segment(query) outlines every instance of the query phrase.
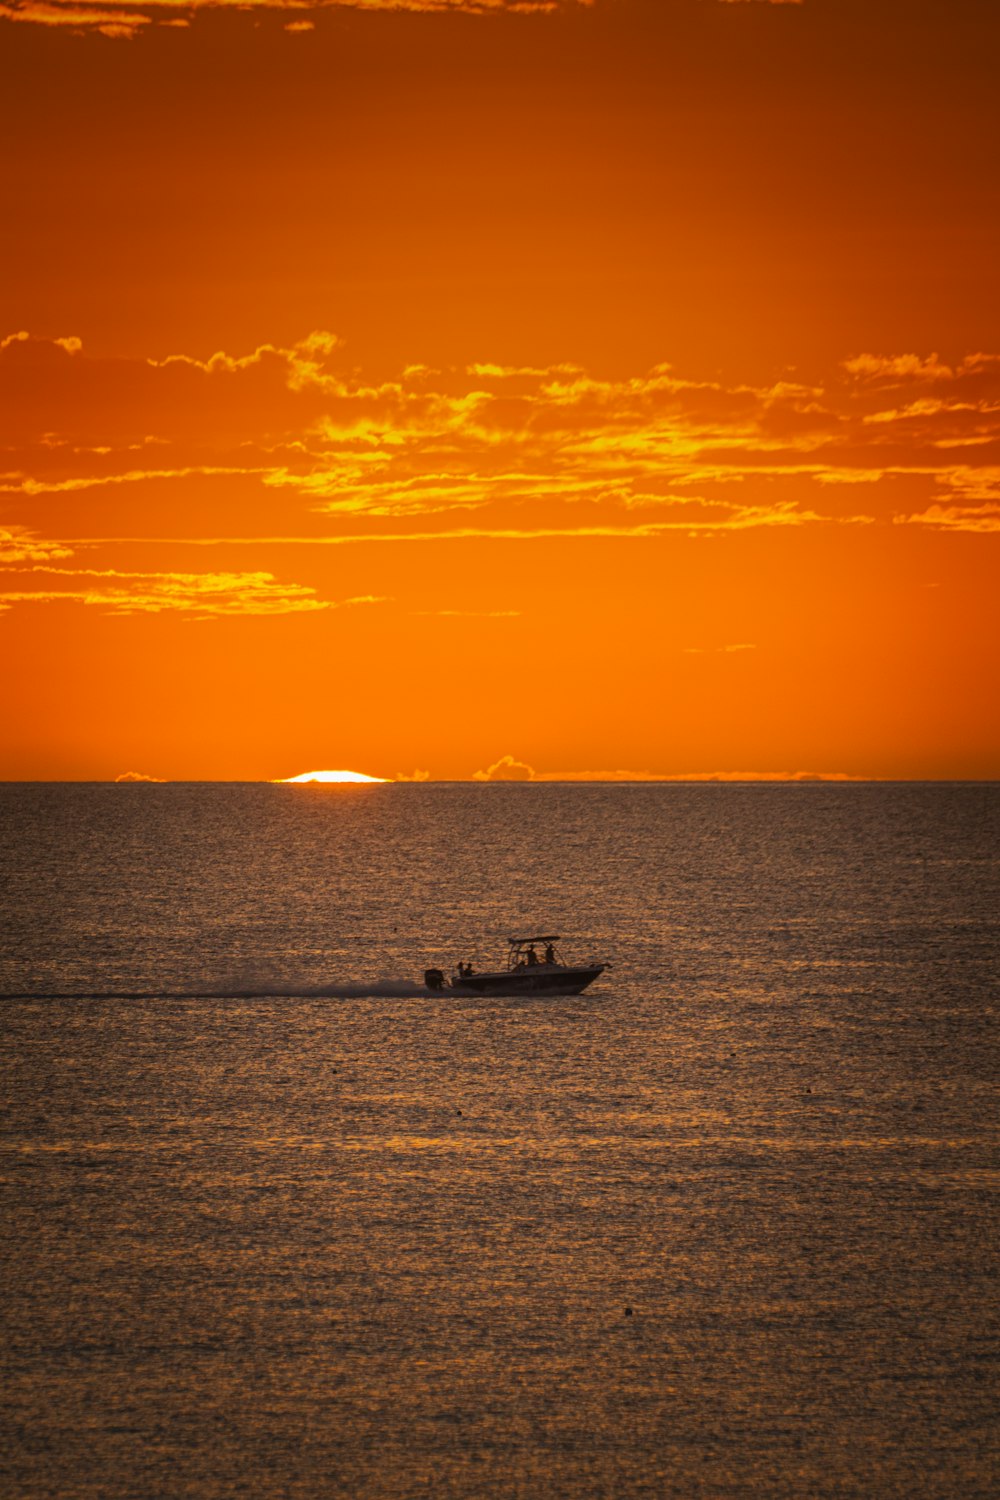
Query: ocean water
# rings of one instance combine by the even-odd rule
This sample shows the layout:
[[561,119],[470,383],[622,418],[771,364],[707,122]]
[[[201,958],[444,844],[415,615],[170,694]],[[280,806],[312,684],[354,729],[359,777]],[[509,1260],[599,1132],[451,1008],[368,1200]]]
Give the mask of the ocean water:
[[[3,1363],[0,1493],[19,1500],[211,1497],[966,1497],[998,1494],[996,961],[1000,944],[1000,787],[978,785],[548,785],[319,787],[187,785],[0,786],[0,1014],[3,1026]],[[494,961],[511,931],[560,931],[567,954],[613,965],[584,996],[541,1000],[428,996],[419,983],[427,965]]]

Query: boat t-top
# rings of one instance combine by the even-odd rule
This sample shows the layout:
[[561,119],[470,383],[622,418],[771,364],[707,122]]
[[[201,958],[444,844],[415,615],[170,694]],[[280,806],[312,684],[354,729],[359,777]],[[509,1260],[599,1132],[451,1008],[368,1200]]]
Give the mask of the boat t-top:
[[509,938],[506,965],[501,969],[479,972],[469,963],[460,963],[448,979],[442,969],[427,969],[423,978],[429,989],[451,989],[465,993],[508,995],[537,994],[568,995],[581,993],[608,965],[594,962],[582,965],[564,963],[554,946],[562,940],[557,934]]

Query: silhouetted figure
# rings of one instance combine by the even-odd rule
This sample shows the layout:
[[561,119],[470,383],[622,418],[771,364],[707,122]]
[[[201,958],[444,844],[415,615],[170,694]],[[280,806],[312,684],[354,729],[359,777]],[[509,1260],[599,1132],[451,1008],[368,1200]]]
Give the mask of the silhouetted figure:
[[539,963],[536,951],[533,944],[529,946],[527,953],[527,962],[529,966],[534,966]]
[[544,960],[546,964],[554,964],[556,960],[554,947],[552,943],[548,943],[545,949],[545,953]]

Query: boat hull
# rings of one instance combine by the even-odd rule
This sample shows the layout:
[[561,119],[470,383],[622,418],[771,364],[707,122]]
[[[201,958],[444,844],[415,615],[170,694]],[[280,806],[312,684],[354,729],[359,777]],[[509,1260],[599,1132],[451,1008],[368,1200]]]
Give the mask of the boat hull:
[[452,980],[451,987],[456,991],[472,994],[490,994],[507,996],[528,995],[572,995],[582,993],[603,971],[606,965],[574,966],[542,964],[504,971],[471,974]]

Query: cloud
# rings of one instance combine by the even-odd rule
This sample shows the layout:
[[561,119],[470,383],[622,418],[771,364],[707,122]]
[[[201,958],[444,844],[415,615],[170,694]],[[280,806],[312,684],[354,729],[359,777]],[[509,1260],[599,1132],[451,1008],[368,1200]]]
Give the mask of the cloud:
[[338,601],[319,600],[313,588],[295,583],[278,582],[269,572],[209,573],[180,573],[124,572],[112,569],[57,569],[48,565],[32,565],[27,571],[57,573],[63,578],[95,580],[86,586],[11,590],[0,591],[0,604],[6,607],[17,604],[81,603],[114,615],[177,613],[190,614],[202,619],[243,615],[272,615],[325,611],[353,605],[385,602],[376,596],[364,596]]
[[[946,365],[934,354],[856,355],[821,378],[785,378],[759,385],[688,379],[666,362],[629,377],[605,378],[575,365],[502,365],[484,361],[444,370],[417,363],[375,381],[351,363],[339,337],[318,329],[286,347],[263,342],[244,355],[219,351],[205,359],[179,353],[127,359],[92,358],[76,336],[41,340],[19,331],[0,342],[0,443],[7,447],[0,489],[11,496],[38,498],[119,487],[147,494],[151,487],[246,484],[282,517],[290,496],[313,521],[314,538],[333,541],[492,537],[711,535],[764,528],[862,524],[918,514],[929,506],[991,504],[1000,494],[1000,356],[978,352]],[[900,505],[893,498],[914,481]]]
[[[499,528],[472,525],[426,530],[344,532],[340,534],[229,536],[157,536],[75,537],[68,539],[76,547],[126,543],[196,547],[333,547],[380,544],[416,544],[440,542],[493,540],[515,542],[582,539],[647,540],[682,532],[694,535],[712,531],[710,527],[695,527],[678,522],[649,522],[633,524],[543,527]],[[868,522],[868,517],[851,517],[852,523]],[[791,524],[779,512],[779,524]],[[817,517],[804,517],[797,524],[804,524],[805,519],[821,519]]]
[[756,645],[751,643],[740,643],[711,647],[692,647],[682,648],[683,654],[728,654],[741,653],[756,650]]
[[912,524],[928,526],[941,530],[987,533],[1000,532],[1000,503],[976,507],[935,504],[929,507],[925,511],[895,518],[896,524]]
[[[82,347],[82,341],[76,336],[54,338],[49,340],[35,340],[39,344],[49,343],[70,353],[79,352]],[[0,352],[16,345],[31,343],[32,335],[26,330],[20,330],[0,339]]]
[[523,782],[535,780],[535,773],[532,767],[515,759],[511,754],[503,756],[485,770],[475,771],[472,780],[483,782]]
[[[839,771],[725,771],[666,773],[643,770],[564,771],[540,772],[508,755],[503,757],[486,770],[474,773],[472,780],[480,782],[514,781],[544,783],[571,782],[619,783],[801,783],[866,781],[872,778]],[[393,779],[397,782],[426,782],[432,779],[429,771],[417,770],[409,775],[397,773]]]
[[[63,28],[79,34],[94,31],[115,39],[132,39],[142,31],[159,26],[188,28],[198,12],[217,10],[257,13],[279,17],[290,12],[297,18],[283,25],[286,32],[303,33],[313,30],[324,11],[344,10],[373,13],[409,12],[431,16],[458,15],[485,17],[539,17],[571,12],[607,3],[611,0],[149,0],[106,0],[102,3],[90,3],[86,0],[0,0],[0,19],[51,28]],[[800,5],[805,0],[719,0],[719,3],[760,3],[774,5]]]
[[[888,385],[921,383],[955,379],[955,368],[943,364],[936,352],[926,356],[911,353],[888,356],[862,353],[843,361],[843,368],[851,375],[870,382]],[[972,356],[973,361],[980,356]]]
[[616,771],[593,771],[536,773],[535,780],[545,782],[561,781],[584,782],[729,783],[800,783],[866,781],[873,778],[840,772],[785,771],[733,771],[662,773],[620,770]]
[[82,476],[57,480],[47,480],[18,475],[6,475],[0,482],[0,492],[31,495],[53,494],[87,490],[102,486],[144,483],[153,481],[224,476],[230,477],[251,475],[255,472],[266,475],[267,469],[256,470],[246,467],[231,467],[202,465],[168,469],[134,469],[119,473]]
[[322,11],[342,9],[386,13],[406,11],[430,15],[461,14],[476,16],[540,16],[591,5],[595,0],[237,0],[153,0],[147,4],[139,0],[108,0],[94,5],[84,0],[0,0],[0,19],[52,28],[67,28],[76,32],[96,31],[112,38],[130,39],[146,28],[157,26],[187,26],[198,12],[209,10],[247,11],[278,16],[290,12],[298,18],[285,26],[286,31],[300,32],[312,29]]
[[164,783],[164,778],[154,776],[134,771],[128,771],[122,773],[115,777],[115,783]]
[[39,564],[66,559],[72,556],[72,549],[60,542],[45,540],[23,526],[0,526],[0,570],[25,562]]

